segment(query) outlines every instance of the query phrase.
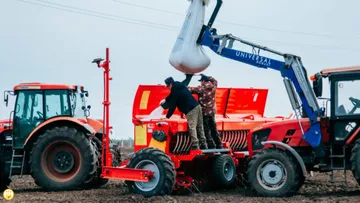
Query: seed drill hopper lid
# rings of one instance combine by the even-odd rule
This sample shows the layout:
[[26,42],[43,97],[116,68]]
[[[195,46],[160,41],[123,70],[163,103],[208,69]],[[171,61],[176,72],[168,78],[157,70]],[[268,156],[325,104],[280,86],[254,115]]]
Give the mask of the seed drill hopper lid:
[[[217,117],[221,116],[225,118],[230,117],[233,115],[242,115],[245,117],[251,115],[258,117],[263,117],[268,93],[268,89],[248,88],[217,88],[216,98],[217,112]],[[161,85],[139,85],[137,91],[135,95],[133,106],[133,111],[132,115],[134,120],[140,120],[150,115],[152,111],[158,107],[161,100],[162,100],[171,92],[165,86]],[[171,119],[177,119],[181,118],[181,113],[176,109]],[[168,110],[164,110],[162,115],[166,115],[167,111]],[[196,94],[193,95],[196,99],[198,98]]]

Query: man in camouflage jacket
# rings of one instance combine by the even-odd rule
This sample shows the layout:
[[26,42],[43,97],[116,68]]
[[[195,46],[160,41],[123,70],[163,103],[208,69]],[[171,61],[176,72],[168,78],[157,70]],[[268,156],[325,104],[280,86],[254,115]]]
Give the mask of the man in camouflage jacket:
[[201,79],[199,80],[202,84],[197,87],[189,87],[190,92],[193,94],[197,94],[199,98],[199,102],[202,108],[204,127],[205,136],[207,140],[208,144],[208,148],[215,148],[222,149],[222,144],[219,133],[216,127],[215,117],[216,111],[216,100],[215,96],[216,96],[217,81],[215,78],[201,74]]

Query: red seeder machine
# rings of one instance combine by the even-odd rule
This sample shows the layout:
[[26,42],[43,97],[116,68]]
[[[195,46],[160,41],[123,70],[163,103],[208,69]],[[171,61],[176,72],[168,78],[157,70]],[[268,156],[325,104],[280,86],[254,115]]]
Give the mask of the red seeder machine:
[[[83,87],[63,85],[49,85],[37,83],[27,83],[16,86],[13,91],[6,91],[4,100],[7,105],[9,94],[17,96],[13,113],[14,117],[0,122],[0,190],[8,187],[12,175],[31,174],[38,185],[49,190],[56,190],[86,188],[104,185],[109,178],[125,180],[133,192],[147,196],[164,195],[185,189],[213,184],[220,186],[228,186],[234,184],[237,178],[244,175],[251,188],[262,196],[286,196],[295,194],[302,185],[309,171],[327,172],[337,170],[351,170],[356,180],[360,183],[360,99],[359,91],[352,91],[359,86],[360,76],[360,67],[352,67],[325,69],[311,76],[312,87],[300,57],[279,52],[247,41],[229,34],[219,35],[212,25],[222,4],[222,0],[217,0],[217,4],[208,24],[202,27],[197,43],[208,47],[218,55],[259,68],[280,71],[292,107],[295,113],[296,119],[280,117],[268,118],[263,116],[268,90],[247,88],[218,88],[216,97],[217,111],[216,120],[223,144],[224,149],[190,150],[191,144],[185,117],[178,112],[169,120],[148,119],[149,114],[158,107],[160,102],[170,92],[164,86],[140,85],[136,94],[133,107],[134,141],[134,152],[119,166],[112,166],[112,154],[110,150],[110,86],[109,49],[106,50],[106,60],[96,58],[93,62],[104,70],[104,119],[92,119],[88,117],[90,107],[84,103],[88,93]],[[249,53],[232,48],[235,41],[251,46],[257,52]],[[330,82],[330,98],[322,98],[322,81],[326,77]],[[284,62],[259,55],[261,50],[283,57]],[[326,101],[326,106],[320,107],[318,103],[320,99]]]

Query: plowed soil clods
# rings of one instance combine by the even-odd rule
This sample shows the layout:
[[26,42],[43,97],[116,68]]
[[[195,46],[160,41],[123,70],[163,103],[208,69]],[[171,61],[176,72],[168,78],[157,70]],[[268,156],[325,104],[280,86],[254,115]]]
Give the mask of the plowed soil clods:
[[314,177],[309,177],[297,195],[289,198],[270,198],[256,197],[252,196],[248,189],[240,186],[229,190],[220,190],[203,193],[195,193],[187,195],[179,195],[147,198],[137,195],[131,194],[122,181],[111,181],[100,189],[96,189],[79,191],[55,192],[45,192],[38,187],[30,176],[23,176],[23,178],[15,177],[10,187],[15,191],[15,196],[12,202],[156,202],[160,203],[177,202],[182,203],[189,202],[193,203],[198,202],[204,202],[209,203],[216,202],[240,202],[244,203],[251,202],[260,202],[264,203],[275,202],[279,203],[284,202],[358,202],[360,198],[360,188],[349,171],[347,174],[348,186],[345,185],[342,171],[335,172],[335,180],[341,182],[331,183],[329,174],[325,174],[314,173]]

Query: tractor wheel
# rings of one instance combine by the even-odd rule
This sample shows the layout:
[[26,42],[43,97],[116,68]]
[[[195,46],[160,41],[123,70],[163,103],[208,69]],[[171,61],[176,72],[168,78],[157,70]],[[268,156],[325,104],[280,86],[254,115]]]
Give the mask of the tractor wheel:
[[38,185],[46,190],[54,191],[65,190],[74,190],[79,189],[91,181],[97,171],[96,164],[97,159],[94,147],[88,137],[86,137],[84,133],[74,128],[63,126],[60,127],[56,127],[48,130],[38,138],[38,140],[34,143],[30,158],[30,164],[31,174],[37,185]]
[[127,184],[132,192],[148,197],[162,195],[170,195],[174,189],[176,173],[174,165],[169,156],[162,151],[158,149],[154,148],[145,148],[136,152],[132,158],[127,165],[127,168],[145,169],[150,170],[154,172],[154,176],[147,182],[142,182],[126,181]]
[[258,194],[262,196],[273,197],[277,197],[290,196],[295,195],[301,186],[302,179],[301,178],[302,174],[299,169],[298,165],[293,159],[293,157],[289,156],[285,151],[276,149],[265,149],[257,154],[250,160],[247,171],[248,177],[248,182],[253,190],[255,190]]
[[92,141],[91,142],[91,143],[93,146],[94,147],[97,159],[96,165],[97,169],[97,171],[95,175],[91,181],[85,185],[86,190],[87,189],[94,188],[98,188],[108,183],[108,179],[102,178],[100,176],[102,172],[101,159],[102,157],[101,142],[99,144],[97,138],[93,138],[96,140]]
[[356,141],[355,145],[352,150],[351,155],[350,162],[351,160],[351,169],[354,177],[360,186],[360,139]]
[[298,173],[299,173],[299,180],[297,185],[296,190],[297,191],[302,187],[305,182],[305,178],[306,179],[304,175],[303,176],[303,172],[301,168],[298,169],[300,169]]
[[[296,189],[297,187],[297,191],[302,187],[305,182],[305,178],[306,179],[304,175],[303,176],[303,172],[302,169],[300,165],[298,165],[298,169],[299,179]],[[286,151],[288,155],[288,156],[292,156],[291,152],[287,151]]]
[[212,166],[213,172],[213,178],[215,182],[218,186],[222,186],[225,187],[230,186],[235,183],[236,173],[236,168],[234,160],[229,155],[225,154],[222,155],[218,156],[217,156],[214,161]]
[[5,167],[5,162],[4,157],[2,153],[0,153],[0,190],[1,194],[5,189],[7,189],[11,182],[11,179],[9,179],[9,174],[6,172]]

